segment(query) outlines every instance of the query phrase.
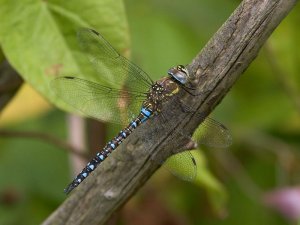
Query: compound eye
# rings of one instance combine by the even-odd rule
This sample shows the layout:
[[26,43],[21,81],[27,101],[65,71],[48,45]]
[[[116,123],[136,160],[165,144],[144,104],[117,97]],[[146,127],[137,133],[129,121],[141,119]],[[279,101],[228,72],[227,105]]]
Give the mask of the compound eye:
[[190,77],[189,78],[189,74],[186,68],[182,65],[177,65],[179,66],[174,67],[170,69],[169,68],[168,74],[174,78],[179,82],[182,84],[183,84],[187,83]]

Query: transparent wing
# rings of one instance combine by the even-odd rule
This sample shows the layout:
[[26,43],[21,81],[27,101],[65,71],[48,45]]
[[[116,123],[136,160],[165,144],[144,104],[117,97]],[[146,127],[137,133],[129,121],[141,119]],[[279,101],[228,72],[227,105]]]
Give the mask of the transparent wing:
[[225,148],[231,145],[232,143],[232,137],[228,129],[222,124],[208,117],[200,124],[200,125],[194,133],[193,136],[193,140],[195,140],[198,144],[202,144],[210,147]]
[[134,92],[143,93],[147,92],[150,87],[153,83],[151,79],[144,71],[121,55],[103,38],[99,33],[91,29],[83,28],[79,30],[77,35],[79,43],[83,51],[88,57],[89,61],[92,63],[94,68],[101,78],[112,87],[119,87],[126,86],[127,90]]
[[197,166],[196,161],[190,151],[185,151],[176,154],[168,158],[163,165],[164,167],[174,175],[179,178],[183,180],[191,182],[192,181],[196,178],[197,172]]
[[[227,147],[232,144],[232,139],[231,135],[229,131],[225,126],[218,122],[208,117],[202,122],[193,135],[193,140],[200,144],[212,147],[223,148]],[[190,151],[185,151],[176,154],[168,158],[163,165],[164,167],[177,177],[183,180],[193,182],[197,175],[197,163],[194,157]]]
[[145,95],[142,93],[133,93],[124,89],[116,89],[108,87],[89,81],[80,78],[70,77],[59,77],[51,81],[51,87],[59,98],[76,109],[80,112],[89,117],[103,121],[112,122],[124,125],[127,122],[128,112],[138,114],[139,112],[139,107],[141,107],[141,102],[145,99]]

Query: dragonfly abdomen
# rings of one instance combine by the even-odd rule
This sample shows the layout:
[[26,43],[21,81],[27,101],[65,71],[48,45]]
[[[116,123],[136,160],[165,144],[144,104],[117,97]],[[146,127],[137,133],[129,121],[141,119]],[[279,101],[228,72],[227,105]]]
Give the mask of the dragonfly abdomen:
[[86,166],[64,190],[64,192],[68,194],[69,193],[82,182],[85,178],[89,176],[89,174],[95,170],[97,166],[101,164],[108,156],[114,150],[131,134],[133,130],[137,128],[138,126],[146,121],[151,117],[152,113],[152,111],[146,108],[142,107],[141,111],[137,118],[132,121],[128,126],[119,132],[119,134],[106,144],[106,145],[102,150],[102,151],[97,153],[96,155]]

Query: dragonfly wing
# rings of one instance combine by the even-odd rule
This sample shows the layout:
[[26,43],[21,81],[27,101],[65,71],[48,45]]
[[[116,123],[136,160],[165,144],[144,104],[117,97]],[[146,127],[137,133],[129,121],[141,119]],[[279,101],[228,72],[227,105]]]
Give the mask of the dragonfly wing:
[[184,151],[171,156],[167,159],[163,165],[163,166],[175,176],[183,180],[192,182],[196,177],[197,171],[197,166],[195,158],[193,156],[190,151]]
[[[51,81],[51,88],[56,94],[60,98],[65,102],[70,105],[78,111],[89,117],[97,119],[101,121],[112,122],[116,123],[121,124],[127,123],[127,117],[128,111],[138,113],[138,108],[141,103],[145,97],[143,94],[132,93],[124,89],[116,89],[109,87],[104,86],[97,83],[85,80],[80,78],[70,77],[59,77]],[[134,100],[134,103],[130,103]]]
[[200,124],[200,125],[194,133],[193,138],[198,144],[202,144],[210,147],[225,148],[231,145],[232,143],[232,137],[228,129],[222,124],[208,117]]
[[147,92],[150,87],[153,83],[151,79],[144,71],[121,55],[103,38],[99,33],[91,29],[85,28],[81,28],[78,32],[77,36],[81,47],[84,52],[88,57],[94,68],[104,81],[109,83],[113,87],[121,87],[125,85],[128,90],[134,92],[143,93]]

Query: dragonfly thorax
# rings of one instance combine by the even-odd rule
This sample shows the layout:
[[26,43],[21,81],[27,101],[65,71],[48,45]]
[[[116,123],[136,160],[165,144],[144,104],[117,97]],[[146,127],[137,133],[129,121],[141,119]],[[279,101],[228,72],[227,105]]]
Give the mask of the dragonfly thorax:
[[180,65],[177,66],[170,69],[169,69],[168,73],[169,77],[165,77],[159,80],[152,85],[147,94],[147,96],[146,100],[143,104],[143,107],[148,109],[154,113],[160,111],[163,102],[179,92],[179,86],[188,82],[190,78],[189,75],[188,71],[184,66]]
[[179,89],[178,84],[168,77],[164,77],[153,84],[148,92],[146,101],[143,103],[143,107],[150,109],[153,112],[159,112],[162,106],[162,103],[169,99],[172,96],[177,93],[178,93]]

